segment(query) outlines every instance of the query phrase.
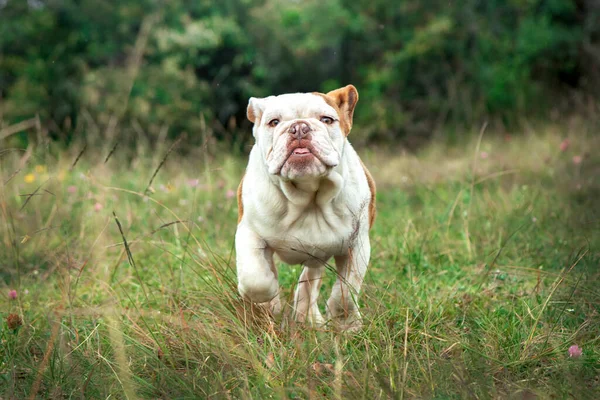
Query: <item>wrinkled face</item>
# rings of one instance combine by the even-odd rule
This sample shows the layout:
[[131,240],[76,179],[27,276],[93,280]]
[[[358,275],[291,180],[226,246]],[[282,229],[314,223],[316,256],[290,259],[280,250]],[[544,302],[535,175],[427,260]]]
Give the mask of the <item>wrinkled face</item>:
[[318,93],[303,93],[287,94],[259,99],[251,98],[248,107],[248,118],[255,124],[253,131],[258,146],[269,173],[287,180],[315,179],[327,175],[331,169],[338,165],[346,137],[351,127],[353,112],[358,96],[355,88],[351,85],[326,94]]

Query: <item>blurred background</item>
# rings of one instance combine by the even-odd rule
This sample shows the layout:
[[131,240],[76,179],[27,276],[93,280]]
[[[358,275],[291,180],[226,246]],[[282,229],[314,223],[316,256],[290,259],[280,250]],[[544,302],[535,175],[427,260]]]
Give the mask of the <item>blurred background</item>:
[[219,1],[149,0],[0,0],[0,130],[25,142],[27,136],[16,131],[41,124],[53,139],[67,142],[91,133],[128,136],[131,132],[143,133],[147,138],[174,137],[186,132],[188,142],[200,137],[196,133],[209,126],[216,142],[248,144],[250,123],[244,118],[248,97],[298,91],[327,91],[353,82],[360,94],[352,141],[359,143],[387,142],[420,143],[446,128],[459,133],[478,128],[486,121],[499,132],[517,127],[525,121],[559,119],[571,113],[597,115],[600,86],[600,0],[484,0],[445,1],[321,0],[223,0]]

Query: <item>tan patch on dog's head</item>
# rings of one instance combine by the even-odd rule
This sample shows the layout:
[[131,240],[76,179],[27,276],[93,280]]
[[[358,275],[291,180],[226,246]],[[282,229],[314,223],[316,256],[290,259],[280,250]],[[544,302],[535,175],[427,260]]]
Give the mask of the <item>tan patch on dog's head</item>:
[[255,98],[256,97],[251,97],[248,102],[247,111],[246,115],[249,121],[253,123],[257,122],[261,118],[263,111],[264,104],[263,99]]
[[253,104],[249,104],[247,108],[247,118],[250,122],[254,123],[256,121],[256,117],[254,109],[252,105]]
[[359,97],[357,89],[352,85],[346,85],[348,86],[331,91],[326,94],[315,92],[314,94],[321,96],[327,103],[329,105],[336,110],[340,119],[340,127],[347,137],[352,127],[354,110]]

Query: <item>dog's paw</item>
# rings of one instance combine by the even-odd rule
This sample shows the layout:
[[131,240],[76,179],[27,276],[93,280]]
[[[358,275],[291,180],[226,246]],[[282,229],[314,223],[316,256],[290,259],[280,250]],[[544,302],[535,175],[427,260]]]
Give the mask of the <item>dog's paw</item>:
[[282,307],[279,295],[278,295],[272,299],[268,304],[267,302],[270,311],[273,316],[277,318],[277,317],[281,316],[282,308]]
[[361,330],[362,326],[362,316],[358,310],[354,310],[354,311],[348,314],[340,314],[334,315],[328,312],[328,316],[329,324],[338,330],[348,332],[356,332]]
[[311,309],[303,313],[299,312],[294,312],[294,320],[298,323],[303,324],[307,324],[313,327],[318,328],[322,327],[326,324],[326,320],[323,317],[318,309]]
[[282,307],[279,295],[278,295],[268,302],[254,303],[263,310],[271,317],[274,319],[281,317]]
[[352,320],[347,320],[340,322],[337,326],[339,330],[347,332],[357,332],[361,330],[362,328],[362,320],[360,319],[354,319]]

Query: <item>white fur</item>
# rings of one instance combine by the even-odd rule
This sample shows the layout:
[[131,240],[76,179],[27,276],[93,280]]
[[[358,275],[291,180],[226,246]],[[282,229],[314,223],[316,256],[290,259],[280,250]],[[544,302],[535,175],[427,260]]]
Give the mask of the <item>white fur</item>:
[[[238,288],[242,296],[254,302],[263,303],[270,302],[274,312],[278,313],[280,308],[276,267],[273,262],[273,253],[288,264],[304,264],[304,269],[295,292],[294,308],[296,319],[320,325],[325,322],[318,308],[317,299],[325,264],[331,257],[335,258],[338,278],[327,304],[327,315],[345,328],[360,327],[360,316],[356,299],[368,265],[370,255],[369,230],[369,203],[371,194],[364,170],[358,156],[340,128],[339,122],[327,125],[319,120],[323,115],[339,120],[340,116],[318,95],[297,93],[259,99],[251,98],[250,104],[256,116],[253,133],[257,141],[251,151],[242,189],[243,216],[238,226],[236,237]],[[288,153],[286,146],[289,125],[298,120],[308,121],[313,129],[311,133],[316,159],[306,168],[300,169],[286,163]],[[269,127],[268,122],[276,117],[281,121],[276,127]]]

